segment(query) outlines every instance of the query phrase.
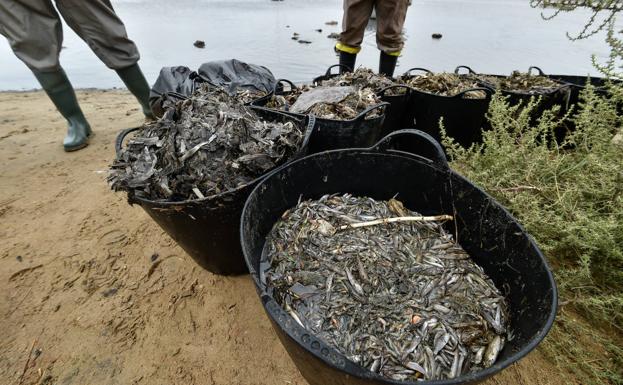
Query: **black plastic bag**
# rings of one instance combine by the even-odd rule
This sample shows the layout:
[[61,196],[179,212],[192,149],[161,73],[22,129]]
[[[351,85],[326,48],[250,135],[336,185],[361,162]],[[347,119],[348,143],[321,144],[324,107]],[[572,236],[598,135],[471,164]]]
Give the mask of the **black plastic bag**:
[[154,114],[159,117],[169,108],[175,105],[178,101],[183,100],[190,96],[201,83],[207,83],[225,88],[231,95],[241,89],[250,89],[262,91],[269,93],[275,88],[276,80],[270,70],[265,67],[240,61],[235,59],[228,60],[208,62],[201,65],[197,71],[193,71],[189,68],[184,66],[168,67],[163,67],[150,92],[150,106]]

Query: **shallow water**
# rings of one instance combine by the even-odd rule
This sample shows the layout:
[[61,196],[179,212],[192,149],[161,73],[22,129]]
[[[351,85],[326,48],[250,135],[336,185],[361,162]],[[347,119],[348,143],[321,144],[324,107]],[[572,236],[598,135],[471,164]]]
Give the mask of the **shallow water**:
[[[185,65],[193,69],[207,61],[234,58],[267,66],[276,76],[290,79],[296,82],[307,82],[338,61],[332,48],[335,41],[325,37],[332,32],[339,32],[341,25],[329,26],[324,23],[330,20],[342,21],[342,2],[338,0],[288,0],[276,2],[267,0],[112,0],[116,10],[125,23],[130,37],[138,44],[142,57],[140,63],[150,83],[154,82],[162,66]],[[599,60],[606,58],[609,51],[602,34],[583,41],[573,42],[566,38],[565,32],[575,33],[580,30],[588,16],[584,11],[564,14],[551,21],[542,21],[539,10],[530,8],[528,0],[413,0],[405,25],[406,45],[396,73],[401,73],[412,67],[424,67],[435,71],[452,70],[458,65],[465,64],[482,73],[507,73],[516,69],[526,70],[530,65],[538,65],[547,73],[587,75],[596,73],[591,63],[591,55],[595,54]],[[89,49],[69,28],[64,28],[65,38],[60,60],[75,87],[93,87],[106,88],[123,86],[115,73],[104,66]],[[0,90],[19,90],[35,88],[37,84],[31,73],[12,53],[5,39],[0,38]],[[378,52],[375,41],[374,22],[370,23],[357,64],[373,68],[378,67]],[[304,45],[291,39],[292,32],[298,32],[301,39],[310,40],[312,44]],[[194,48],[193,43],[197,39],[206,41],[205,49]],[[443,39],[431,39],[431,33],[443,33]],[[322,33],[315,32],[321,27]]]

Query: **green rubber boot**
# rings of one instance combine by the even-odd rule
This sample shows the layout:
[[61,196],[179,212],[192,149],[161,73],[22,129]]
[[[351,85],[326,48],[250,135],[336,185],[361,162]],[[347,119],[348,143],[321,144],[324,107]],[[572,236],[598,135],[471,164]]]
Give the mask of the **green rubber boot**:
[[137,99],[141,106],[146,119],[151,120],[155,119],[150,107],[149,100],[150,88],[138,64],[133,65],[122,69],[116,70],[117,73],[128,89]]
[[63,69],[52,72],[43,72],[33,71],[35,76],[57,109],[68,122],[68,130],[63,142],[65,151],[74,151],[88,146],[88,139],[92,131],[79,105],[73,88]]

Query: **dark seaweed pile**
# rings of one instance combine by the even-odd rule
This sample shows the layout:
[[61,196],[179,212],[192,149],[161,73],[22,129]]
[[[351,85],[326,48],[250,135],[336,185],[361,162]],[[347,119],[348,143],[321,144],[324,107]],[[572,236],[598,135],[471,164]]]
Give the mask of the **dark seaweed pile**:
[[261,175],[288,160],[300,149],[304,136],[304,130],[298,121],[272,122],[264,121],[251,109],[243,105],[240,98],[230,96],[224,91],[201,88],[188,99],[180,103],[160,120],[142,127],[127,144],[114,161],[108,178],[112,189],[125,191],[136,196],[154,200],[178,201],[182,200],[208,198],[243,187]]

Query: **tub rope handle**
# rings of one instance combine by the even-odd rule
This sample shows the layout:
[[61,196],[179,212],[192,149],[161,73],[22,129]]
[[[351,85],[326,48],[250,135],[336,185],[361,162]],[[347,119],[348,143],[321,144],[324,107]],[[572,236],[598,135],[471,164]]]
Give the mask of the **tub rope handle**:
[[420,71],[424,72],[428,74],[433,74],[433,72],[427,69],[419,67],[413,67],[405,72],[403,75],[404,76],[413,76],[412,73],[414,71]]
[[329,77],[333,75],[331,71],[334,68],[342,68],[350,72],[351,72],[355,69],[353,69],[343,64],[335,64],[331,66],[330,66],[325,73],[325,77]]
[[132,127],[134,128],[130,128],[122,130],[117,136],[116,140],[115,141],[115,151],[117,156],[119,155],[122,149],[123,143],[124,140],[126,136],[132,132],[139,130],[142,127]]
[[468,92],[477,91],[481,91],[485,92],[487,96],[486,99],[491,97],[493,91],[489,88],[485,87],[476,87],[468,89],[467,89],[460,92],[451,97],[456,98],[461,98]]
[[393,132],[384,137],[370,149],[379,152],[395,152],[412,155],[428,159],[433,163],[444,168],[449,168],[446,156],[440,144],[430,135],[422,131],[415,129],[401,129]]
[[[281,83],[285,83],[291,87],[290,91],[297,89],[297,86],[292,82],[290,80],[281,78],[277,80],[274,87],[273,88],[273,94],[276,95],[277,95],[277,88]],[[282,88],[282,93],[283,91],[283,86]]]
[[374,110],[382,108],[384,114],[384,109],[391,103],[385,102],[384,102],[371,106],[367,108],[363,111],[356,117],[352,120],[357,124],[359,124],[363,122],[366,118],[366,116],[370,114]]
[[531,75],[532,75],[532,70],[536,70],[538,76],[546,76],[544,72],[537,66],[530,66],[528,70],[528,74]]
[[385,96],[385,93],[389,90],[399,88],[404,88],[406,89],[406,93],[404,94],[408,95],[408,94],[411,89],[411,87],[403,84],[396,84],[398,85],[394,85],[388,86],[384,88],[377,92],[377,96],[381,97],[381,98]]
[[456,67],[454,71],[455,74],[459,75],[460,69],[466,69],[468,72],[468,74],[477,74],[471,67],[464,65],[460,65]]
[[327,80],[331,78],[340,75],[338,74],[333,74],[332,75],[331,70],[336,67],[342,68],[348,71],[348,72],[352,71],[349,67],[342,64],[336,64],[329,67],[328,68],[324,75],[319,76],[313,79],[312,84],[316,85],[316,86],[320,85],[321,82]]

